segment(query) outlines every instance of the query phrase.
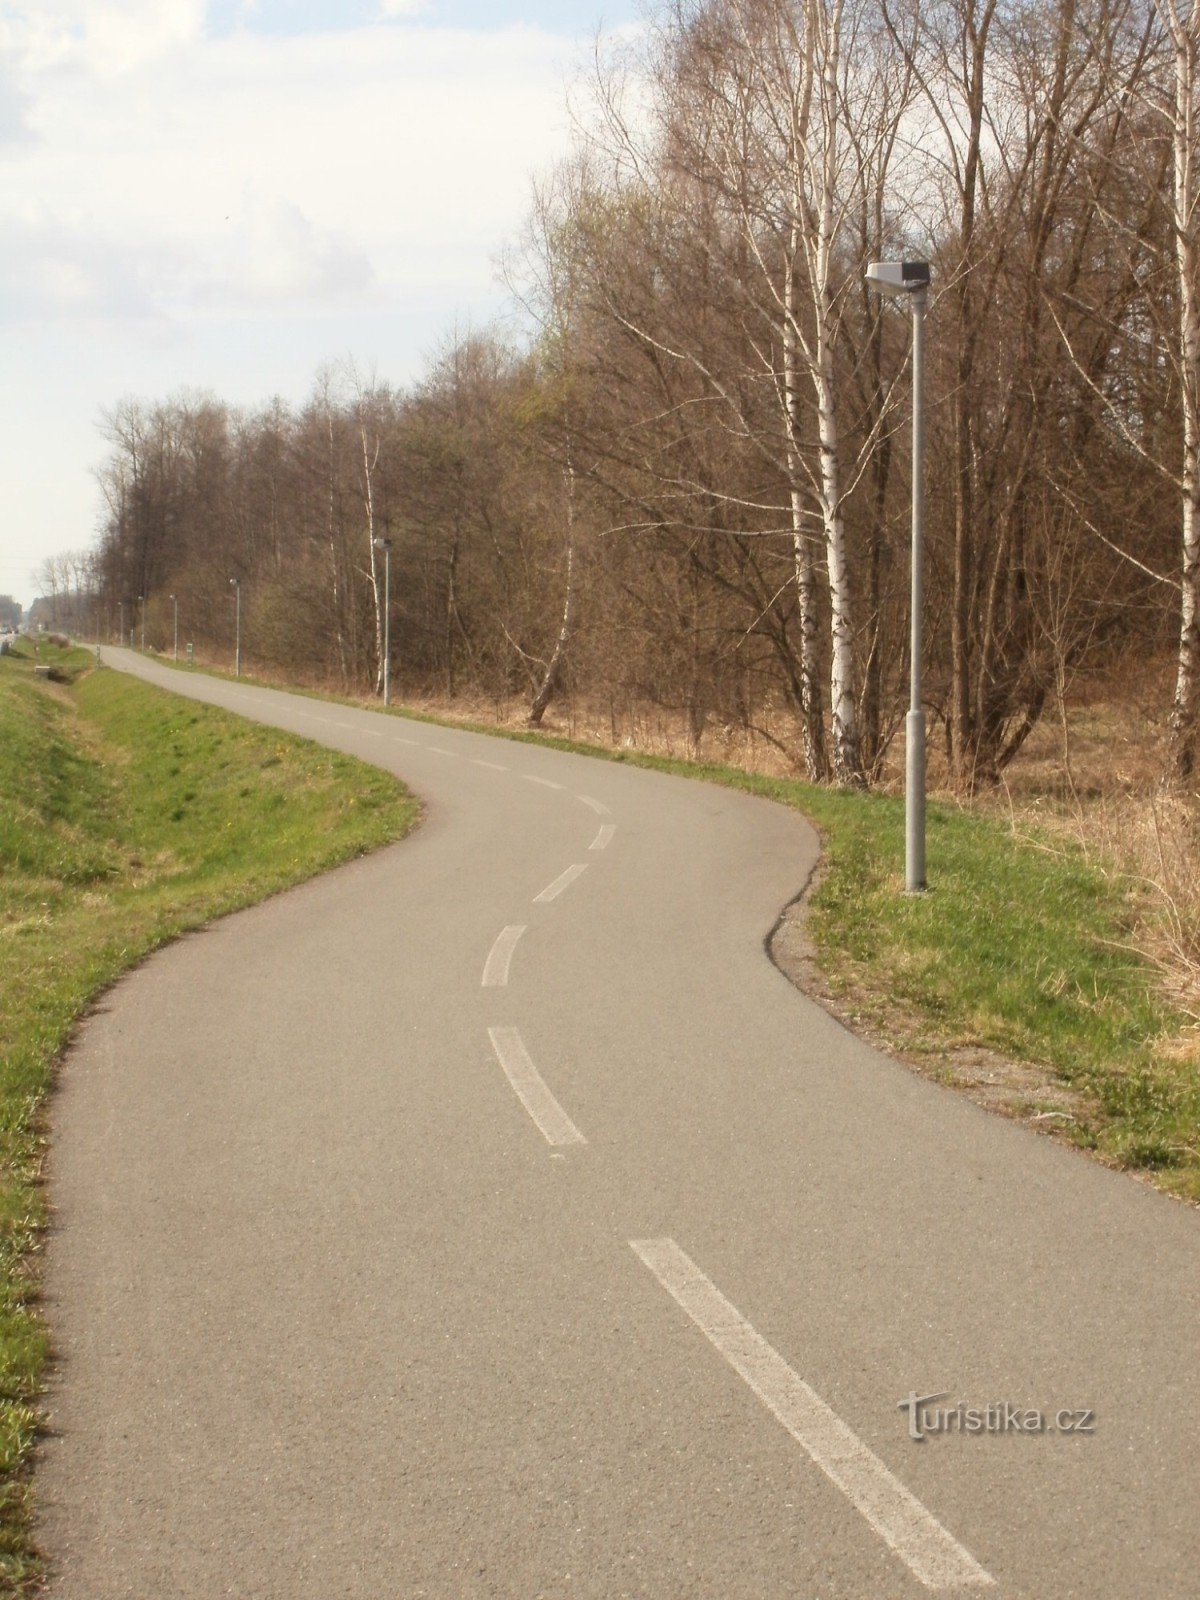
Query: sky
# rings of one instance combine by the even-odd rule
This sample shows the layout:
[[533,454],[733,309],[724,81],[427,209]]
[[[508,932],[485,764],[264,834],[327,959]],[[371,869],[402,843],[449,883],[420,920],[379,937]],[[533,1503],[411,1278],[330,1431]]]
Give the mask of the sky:
[[386,382],[405,385],[455,327],[486,324],[506,307],[497,261],[520,234],[535,179],[570,149],[569,90],[597,32],[637,28],[638,0],[0,0],[0,589],[28,604],[38,591],[32,575],[44,557],[93,544],[101,503],[92,470],[105,458],[100,415],[126,396],[157,400],[182,390],[207,391],[237,405],[306,398],[321,365],[348,357]]

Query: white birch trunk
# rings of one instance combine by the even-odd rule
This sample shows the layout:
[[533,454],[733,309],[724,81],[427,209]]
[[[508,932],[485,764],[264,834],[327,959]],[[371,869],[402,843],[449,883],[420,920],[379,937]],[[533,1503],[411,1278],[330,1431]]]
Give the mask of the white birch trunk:
[[328,448],[327,541],[330,559],[332,601],[338,658],[343,685],[348,681],[346,650],[342,616],[342,602],[340,578],[340,561],[336,528],[336,464],[334,426],[332,405],[327,393],[325,398]]
[[569,456],[564,470],[566,491],[566,553],[565,593],[558,634],[544,676],[532,702],[528,721],[530,726],[539,726],[546,710],[558,687],[558,682],[573,629],[576,594],[574,576],[575,554],[575,499],[576,483],[574,470]]
[[854,647],[853,609],[840,476],[840,439],[835,403],[833,349],[836,329],[832,287],[839,163],[840,92],[839,88],[842,0],[827,9],[824,0],[809,0],[812,45],[820,51],[819,125],[821,141],[820,160],[812,174],[818,186],[811,276],[816,328],[811,373],[817,406],[819,460],[819,500],[825,536],[831,611],[830,707],[833,775],[838,783],[861,786],[864,782],[858,742]]
[[382,694],[384,678],[384,635],[382,605],[375,542],[375,517],[373,491],[373,471],[379,456],[378,441],[372,458],[369,448],[365,424],[360,424],[360,435],[363,463],[363,494],[366,519],[369,564],[368,573],[372,593],[376,667],[375,693]]
[[1200,717],[1200,279],[1200,252],[1197,238],[1198,170],[1200,123],[1200,17],[1192,4],[1182,9],[1176,0],[1156,0],[1172,39],[1175,59],[1174,92],[1174,226],[1179,293],[1180,379],[1184,439],[1181,492],[1182,550],[1182,593],[1176,685],[1171,723],[1173,764],[1177,778],[1190,779],[1196,767],[1197,724]]
[[820,637],[817,584],[812,540],[805,528],[805,503],[801,483],[803,468],[797,441],[799,434],[798,374],[794,264],[798,230],[794,225],[785,286],[784,355],[785,443],[790,492],[794,562],[800,619],[800,683],[802,732],[807,777],[813,782],[824,782],[828,776],[819,663]]

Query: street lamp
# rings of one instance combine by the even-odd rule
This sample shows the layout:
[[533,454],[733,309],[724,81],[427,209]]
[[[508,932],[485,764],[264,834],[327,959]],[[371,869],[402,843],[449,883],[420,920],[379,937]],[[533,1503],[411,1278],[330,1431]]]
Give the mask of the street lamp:
[[138,595],[138,601],[141,607],[141,622],[140,637],[141,643],[140,645],[143,655],[145,651],[145,600],[143,595]]
[[123,607],[123,600],[118,600],[118,612],[119,616],[118,627],[118,641],[121,646],[124,646]]
[[910,706],[906,721],[906,892],[921,893],[927,888],[925,858],[926,732],[922,698],[923,524],[924,419],[923,415],[924,321],[930,277],[929,263],[921,261],[872,262],[866,272],[867,283],[880,294],[909,301],[912,313],[912,502]]
[[385,563],[384,643],[383,650],[383,692],[385,708],[390,706],[390,555],[393,541],[386,537],[376,537],[373,542],[375,548],[383,550]]
[[240,678],[240,580],[232,576],[228,581],[235,591],[235,676]]
[[174,628],[173,659],[177,664],[178,658],[178,599],[174,593],[169,596],[173,604],[174,612]]

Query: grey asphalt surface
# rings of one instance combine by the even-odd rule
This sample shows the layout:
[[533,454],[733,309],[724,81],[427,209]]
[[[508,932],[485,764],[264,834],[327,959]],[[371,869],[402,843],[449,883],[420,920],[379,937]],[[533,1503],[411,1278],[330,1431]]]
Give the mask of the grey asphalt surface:
[[[815,863],[816,837],[798,816],[768,802],[680,779],[195,675],[108,650],[111,665],[386,766],[427,802],[425,823],[406,841],[169,947],[119,984],[81,1031],[53,1105],[46,1308],[58,1354],[38,1483],[53,1600],[403,1600],[419,1596],[901,1600],[933,1593],[848,1494],[809,1456],[717,1346],[748,1342],[731,1322],[706,1335],[630,1246],[668,1238],[995,1584],[961,1593],[1124,1600],[1200,1595],[1200,1215],[926,1082],[853,1038],[771,966],[763,941]],[[964,1404],[1093,1410],[1092,1434],[960,1433],[911,1441],[901,1399],[913,1391]],[[488,1029],[516,1028],[541,1078],[586,1142],[552,1147],[504,1076]],[[523,926],[506,987],[481,986],[489,951],[505,926]],[[550,902],[533,900],[574,863],[587,869]]]

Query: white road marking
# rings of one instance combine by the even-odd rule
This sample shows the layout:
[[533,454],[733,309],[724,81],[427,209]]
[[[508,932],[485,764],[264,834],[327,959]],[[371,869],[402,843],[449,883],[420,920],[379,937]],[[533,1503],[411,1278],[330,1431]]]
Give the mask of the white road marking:
[[544,778],[539,776],[528,774],[523,774],[524,781],[540,785],[555,790],[563,790],[565,786],[556,782]]
[[578,795],[577,798],[597,814],[601,816],[607,816],[611,814],[609,808],[599,801],[587,795]]
[[425,746],[429,752],[448,757],[453,756],[454,752],[448,750],[443,747]]
[[671,1238],[629,1241],[642,1261],[740,1376],[923,1585],[931,1589],[993,1585],[995,1581],[828,1406],[785,1362]]
[[537,1071],[516,1028],[489,1028],[489,1036],[498,1059],[512,1087],[531,1117],[550,1144],[556,1146],[583,1144],[587,1141],[563,1110]]
[[533,903],[538,904],[548,903],[554,900],[586,871],[587,864],[575,864],[568,868],[564,872],[542,891],[534,897]]
[[418,741],[404,736],[392,735],[393,742],[408,746],[416,746]]
[[600,828],[596,838],[589,847],[589,850],[596,851],[605,849],[611,841],[616,831],[614,824],[604,824]]
[[504,772],[509,770],[504,766],[494,762],[478,758],[472,758],[474,764],[480,767],[499,772]]
[[504,927],[497,937],[488,956],[483,970],[482,987],[504,987],[508,985],[510,963],[518,941],[526,930],[525,925],[513,925]]
[[384,737],[383,731],[369,728],[366,728],[362,730],[367,736],[376,737]]

